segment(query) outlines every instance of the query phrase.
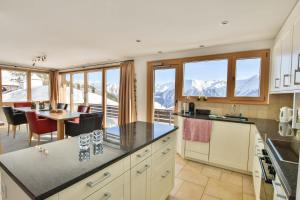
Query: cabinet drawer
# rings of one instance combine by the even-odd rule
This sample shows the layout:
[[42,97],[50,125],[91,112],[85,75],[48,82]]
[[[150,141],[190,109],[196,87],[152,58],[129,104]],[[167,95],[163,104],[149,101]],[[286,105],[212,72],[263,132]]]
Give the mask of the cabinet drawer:
[[124,198],[124,176],[122,175],[105,186],[88,197],[84,200],[123,200]]
[[188,159],[189,158],[196,160],[208,162],[209,158],[208,154],[203,154],[187,150],[185,151],[185,155]]
[[203,154],[207,154],[208,156],[209,152],[209,143],[194,142],[192,141],[186,141],[186,149],[190,151],[199,153]]
[[152,165],[156,167],[161,164],[165,162],[163,161],[169,160],[167,159],[173,158],[174,154],[174,145],[173,143],[169,143],[168,145],[160,149],[152,155]]
[[110,182],[114,179],[120,176],[124,171],[124,160],[121,160],[106,168],[83,180],[75,184],[64,190],[59,193],[59,200],[79,199],[83,199],[101,188]]
[[149,145],[137,151],[130,156],[131,160],[131,167],[132,167],[138,164],[142,161],[149,157],[151,154],[151,145]]
[[176,136],[175,133],[172,133],[160,139],[152,144],[152,153],[156,152],[157,151],[161,148],[166,146],[168,144],[176,140],[175,137]]
[[173,184],[174,174],[173,176],[174,170],[174,165],[171,159],[166,164],[162,166],[154,173],[152,173],[151,186],[151,199],[154,200],[165,200],[172,189],[173,188]]

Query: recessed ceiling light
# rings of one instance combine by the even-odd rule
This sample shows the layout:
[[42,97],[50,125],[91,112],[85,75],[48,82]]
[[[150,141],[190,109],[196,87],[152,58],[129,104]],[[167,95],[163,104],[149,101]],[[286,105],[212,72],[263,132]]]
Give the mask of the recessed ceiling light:
[[229,21],[227,20],[223,20],[221,23],[221,25],[225,25],[229,24]]
[[138,39],[137,38],[136,42],[139,43],[142,41]]
[[164,53],[161,51],[156,52],[159,54]]

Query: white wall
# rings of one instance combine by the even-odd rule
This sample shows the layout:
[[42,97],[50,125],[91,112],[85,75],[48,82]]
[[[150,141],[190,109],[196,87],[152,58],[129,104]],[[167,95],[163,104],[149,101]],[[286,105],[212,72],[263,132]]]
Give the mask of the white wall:
[[138,57],[134,58],[136,71],[137,87],[137,118],[142,121],[146,121],[147,117],[147,99],[147,62],[152,61],[166,59],[189,57],[205,55],[211,55],[215,54],[226,53],[251,50],[266,49],[271,48],[273,44],[273,40],[263,40],[265,41],[260,41],[241,43],[227,45],[217,46],[191,50],[182,51],[169,53],[165,53],[153,55]]

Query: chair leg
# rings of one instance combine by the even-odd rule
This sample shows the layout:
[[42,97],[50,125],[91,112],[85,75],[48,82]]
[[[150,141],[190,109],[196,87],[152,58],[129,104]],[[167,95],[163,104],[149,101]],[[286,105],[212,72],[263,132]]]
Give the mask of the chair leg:
[[53,139],[53,133],[51,131],[51,142]]
[[26,124],[26,131],[28,135],[28,124]]
[[15,138],[17,126],[13,125],[13,138]]
[[38,145],[40,145],[40,135],[38,133]]
[[10,128],[10,124],[8,124],[8,131],[7,135],[9,136]]
[[19,131],[21,126],[22,125],[19,125]]
[[29,132],[29,146],[31,146],[32,138],[33,134],[31,130]]

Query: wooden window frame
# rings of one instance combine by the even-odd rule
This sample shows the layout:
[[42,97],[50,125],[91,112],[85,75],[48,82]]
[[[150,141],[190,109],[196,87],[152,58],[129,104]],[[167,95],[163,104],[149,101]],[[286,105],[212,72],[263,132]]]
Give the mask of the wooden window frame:
[[[26,73],[27,89],[27,101],[30,102],[32,101],[32,97],[31,78],[31,73],[43,73],[48,74],[49,78],[49,100],[42,101],[45,102],[50,102],[51,85],[50,76],[50,72],[49,70],[31,69],[27,68],[21,69],[23,68],[12,66],[0,66],[0,86],[2,89],[2,70],[13,71],[17,71],[24,72]],[[4,102],[3,99],[3,95],[1,91],[0,97],[0,101],[1,105],[9,105],[13,103],[15,102],[13,101],[8,101]]]
[[[227,86],[227,97],[208,97],[207,102],[215,103],[254,104],[268,104],[268,95],[269,75],[270,53],[270,49],[263,49],[261,50],[257,50],[238,52],[229,53],[212,55],[198,56],[194,57],[189,57],[174,59],[151,61],[147,63],[147,121],[153,121],[153,81],[154,79],[153,74],[153,70],[158,66],[178,66],[176,73],[176,88],[175,101],[183,101],[187,98],[183,95],[184,69],[184,63],[190,62],[205,61],[227,59],[228,61]],[[235,76],[236,60],[242,58],[246,59],[249,58],[256,58],[261,56],[261,66],[260,93],[260,97],[234,97],[235,80]],[[197,101],[199,97],[193,96],[189,96],[189,101]]]

